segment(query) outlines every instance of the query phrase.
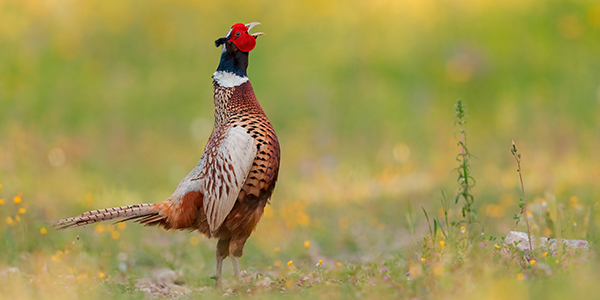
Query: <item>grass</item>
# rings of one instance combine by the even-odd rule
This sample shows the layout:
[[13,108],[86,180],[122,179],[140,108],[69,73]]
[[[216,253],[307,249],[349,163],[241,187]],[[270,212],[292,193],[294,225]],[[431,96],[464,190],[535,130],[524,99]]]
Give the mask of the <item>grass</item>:
[[[241,288],[230,282],[232,298],[312,298],[535,299],[594,298],[598,293],[598,259],[593,254],[535,249],[527,255],[503,243],[503,237],[516,227],[512,215],[519,212],[518,199],[523,197],[514,162],[506,147],[511,138],[519,142],[527,205],[524,215],[534,236],[589,240],[595,254],[600,230],[597,184],[600,180],[598,92],[600,73],[600,6],[592,0],[560,1],[407,1],[393,3],[371,1],[333,2],[256,2],[129,1],[125,3],[64,1],[60,3],[9,0],[0,2],[0,244],[0,296],[21,299],[117,298],[138,299],[147,297],[135,285],[161,268],[179,271],[190,298],[219,296],[212,288],[215,241],[188,232],[166,232],[133,224],[84,228],[58,232],[48,226],[50,221],[98,208],[164,200],[197,161],[212,127],[211,78],[220,53],[212,44],[235,22],[261,21],[264,33],[251,55],[249,74],[258,98],[276,128],[282,147],[282,168],[272,202],[246,246],[241,265],[249,279]],[[445,199],[461,192],[455,181],[456,153],[460,153],[452,108],[459,97],[469,105],[468,150],[478,157],[468,161],[477,186],[469,191],[478,226],[466,227],[461,205]],[[231,264],[225,260],[225,279],[232,279]],[[526,231],[524,221],[515,230]]]

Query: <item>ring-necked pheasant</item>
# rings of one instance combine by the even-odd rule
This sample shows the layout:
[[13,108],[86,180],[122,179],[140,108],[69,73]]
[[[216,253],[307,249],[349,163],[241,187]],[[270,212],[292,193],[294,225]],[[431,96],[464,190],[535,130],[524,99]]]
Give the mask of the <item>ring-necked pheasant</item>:
[[241,23],[234,24],[225,37],[215,41],[216,46],[223,46],[219,66],[213,75],[214,95],[214,127],[200,160],[192,171],[181,181],[173,194],[166,200],[160,203],[140,204],[90,211],[75,217],[57,221],[52,224],[62,229],[81,226],[96,222],[117,219],[123,221],[134,220],[147,226],[161,226],[166,229],[197,230],[209,237],[218,239],[216,254],[216,286],[220,285],[223,259],[231,255],[235,276],[240,277],[238,258],[242,256],[244,244],[255,228],[263,213],[264,208],[271,196],[278,176],[280,153],[278,139],[272,126],[258,102],[246,73],[249,53],[256,46],[256,38],[264,33],[249,34],[248,31],[260,23],[254,22],[245,25]]

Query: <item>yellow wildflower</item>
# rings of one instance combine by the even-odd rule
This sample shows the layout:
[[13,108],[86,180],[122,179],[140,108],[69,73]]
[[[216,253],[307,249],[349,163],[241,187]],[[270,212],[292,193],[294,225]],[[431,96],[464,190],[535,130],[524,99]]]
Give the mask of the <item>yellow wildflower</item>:
[[460,228],[461,232],[461,233],[465,233],[466,229],[466,228],[467,227],[463,226]]
[[427,259],[422,257],[420,260],[422,261],[420,262],[425,262],[426,260]]
[[321,258],[319,261],[319,265],[321,265],[323,261]]
[[342,263],[340,262],[336,262],[336,266],[339,267],[343,266],[342,265]]
[[523,280],[524,278],[524,274],[523,273],[519,273],[518,275],[517,273],[517,279],[519,280]]
[[119,239],[120,235],[121,234],[117,231],[113,231],[112,233],[111,231],[111,237],[114,239]]
[[22,199],[20,196],[15,196],[13,199],[14,203],[18,204],[21,203]]
[[86,274],[81,274],[76,276],[76,280],[84,280],[88,279],[88,275]]
[[275,267],[279,267],[281,263],[279,262],[281,261],[275,261],[274,264]]
[[126,227],[126,223],[124,222],[119,222],[117,225],[118,229],[120,230],[124,230]]
[[288,261],[287,265],[290,266],[291,266],[293,265],[293,261],[291,260],[289,261]]
[[376,219],[372,219],[370,220],[370,224],[373,228],[374,227],[378,224]]
[[280,252],[280,248],[279,247],[275,247],[274,250],[275,254],[276,253]]
[[433,268],[433,274],[439,276],[444,274],[445,272],[444,266],[441,264],[436,264]]
[[93,202],[93,195],[90,193],[86,193],[85,198],[86,203],[89,205],[91,205]]
[[340,229],[347,229],[349,225],[349,223],[348,219],[344,218],[342,218],[338,220],[338,225]]
[[100,224],[98,224],[97,226],[96,224],[95,230],[96,232],[101,233],[105,231],[105,229],[104,225]]
[[6,223],[9,225],[12,225],[13,223],[13,219],[11,217],[7,217],[6,219]]
[[310,241],[304,241],[304,246],[305,248],[309,248],[310,246]]
[[19,214],[25,214],[26,210],[25,208],[21,208],[18,210]]
[[578,198],[576,196],[572,196],[570,199],[570,202],[571,206],[576,206],[578,203]]
[[444,242],[443,240],[439,242],[442,249],[445,247],[445,240]]
[[2,184],[0,184],[0,189],[2,189]]
[[531,211],[527,210],[526,213],[527,216],[529,216],[533,213]]
[[40,233],[43,235],[45,235],[47,233],[47,229],[43,227],[43,228],[40,229]]
[[546,257],[547,257],[547,252],[544,252],[543,256]]
[[61,261],[60,260],[60,259],[63,254],[63,252],[59,250],[59,251],[56,252],[56,254],[51,256],[51,260],[55,262]]
[[495,248],[499,248],[501,247],[497,244],[495,244],[494,246]]
[[18,216],[15,216],[15,221],[18,222],[21,220],[20,216],[16,215]]
[[5,201],[4,199],[0,199],[0,205],[2,205],[6,202]]
[[305,214],[304,213],[300,213],[298,216],[298,221],[297,221],[299,225],[306,226],[308,225],[310,221],[310,217],[309,217]]
[[98,276],[101,278],[105,278],[106,277],[105,273],[101,272],[100,272]]
[[533,265],[537,262],[535,260],[531,260],[530,263],[532,265]]
[[190,239],[190,244],[193,245],[197,245],[199,244],[199,240],[196,236],[192,236]]

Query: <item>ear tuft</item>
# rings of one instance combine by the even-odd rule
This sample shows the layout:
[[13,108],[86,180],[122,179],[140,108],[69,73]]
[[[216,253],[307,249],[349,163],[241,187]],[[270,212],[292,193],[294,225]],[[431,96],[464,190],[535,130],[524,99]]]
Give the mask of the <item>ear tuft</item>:
[[220,38],[216,40],[215,41],[215,46],[218,47],[227,42],[227,38],[223,37],[224,38]]

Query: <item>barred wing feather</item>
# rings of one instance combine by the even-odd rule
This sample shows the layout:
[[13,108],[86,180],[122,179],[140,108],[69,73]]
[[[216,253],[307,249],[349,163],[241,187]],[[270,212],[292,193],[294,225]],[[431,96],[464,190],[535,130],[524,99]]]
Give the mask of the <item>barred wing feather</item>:
[[248,175],[256,156],[256,150],[254,138],[242,127],[237,126],[229,129],[221,141],[220,145],[211,148],[207,147],[207,154],[204,165],[197,179],[202,181],[201,187],[204,191],[204,200],[203,205],[211,233],[216,233],[232,209],[237,199],[239,193]]

